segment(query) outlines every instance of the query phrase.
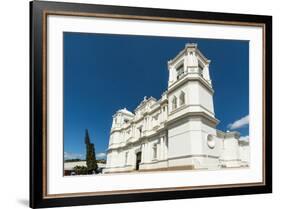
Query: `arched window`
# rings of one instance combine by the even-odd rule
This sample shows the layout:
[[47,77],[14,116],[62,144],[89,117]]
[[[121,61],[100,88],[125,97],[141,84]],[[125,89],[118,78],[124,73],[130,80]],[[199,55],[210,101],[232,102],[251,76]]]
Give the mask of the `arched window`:
[[172,101],[172,110],[175,110],[177,107],[177,99],[174,95],[174,97]]
[[203,72],[204,68],[203,65],[199,64],[199,73],[202,78],[203,76]]
[[183,92],[181,92],[179,98],[180,102],[179,100],[180,106],[181,106],[185,104],[185,93]]
[[183,76],[184,72],[184,65],[182,64],[176,68],[177,75],[177,79],[181,78]]

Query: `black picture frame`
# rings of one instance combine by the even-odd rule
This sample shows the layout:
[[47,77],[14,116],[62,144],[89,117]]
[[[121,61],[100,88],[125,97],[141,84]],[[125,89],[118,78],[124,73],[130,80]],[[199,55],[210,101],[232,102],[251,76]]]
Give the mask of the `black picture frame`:
[[[38,208],[64,206],[72,206],[94,204],[116,203],[176,199],[237,195],[268,193],[272,193],[272,16],[266,16],[207,12],[159,9],[100,5],[73,3],[62,3],[54,2],[34,1],[30,3],[30,208]],[[46,25],[43,19],[49,14],[60,14],[68,15],[94,14],[107,14],[111,15],[124,16],[135,19],[142,17],[148,18],[159,18],[165,21],[175,19],[179,21],[190,20],[202,21],[206,23],[230,24],[235,23],[240,23],[244,25],[259,24],[264,26],[264,78],[264,116],[263,120],[264,128],[265,147],[264,152],[264,185],[256,185],[235,187],[193,189],[147,192],[97,195],[62,196],[45,197],[45,193],[46,187],[44,166],[46,166],[45,152],[44,148],[46,145],[46,118],[46,80],[44,77],[44,71],[46,51],[46,47],[44,44],[44,33],[46,33]]]

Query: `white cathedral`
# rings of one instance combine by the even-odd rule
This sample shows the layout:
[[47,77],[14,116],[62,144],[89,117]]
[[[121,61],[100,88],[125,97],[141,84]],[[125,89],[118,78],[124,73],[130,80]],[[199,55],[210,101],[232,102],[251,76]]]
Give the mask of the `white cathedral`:
[[224,132],[216,129],[219,120],[215,117],[213,99],[214,92],[209,72],[210,61],[199,50],[196,44],[186,44],[185,48],[173,59],[168,62],[169,78],[168,85],[168,89],[164,92],[159,100],[152,97],[144,99],[135,110],[134,113],[130,112],[126,108],[119,110],[114,114],[107,153],[106,167],[103,173],[128,172],[137,170],[141,171],[164,170],[210,169],[229,168],[248,167],[250,153],[249,142],[245,141],[239,140],[240,136],[239,132]]

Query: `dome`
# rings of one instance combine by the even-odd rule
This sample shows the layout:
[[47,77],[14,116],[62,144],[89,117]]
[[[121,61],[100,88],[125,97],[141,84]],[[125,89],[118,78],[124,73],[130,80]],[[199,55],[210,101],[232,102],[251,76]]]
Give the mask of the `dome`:
[[119,113],[125,114],[130,116],[134,116],[134,114],[125,108],[121,109],[116,112]]

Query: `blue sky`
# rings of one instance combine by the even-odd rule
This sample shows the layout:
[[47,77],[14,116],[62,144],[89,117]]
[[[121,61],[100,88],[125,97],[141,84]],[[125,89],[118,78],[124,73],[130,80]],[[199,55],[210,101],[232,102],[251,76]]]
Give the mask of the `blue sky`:
[[211,61],[210,68],[210,73],[215,92],[214,97],[215,115],[221,121],[217,128],[224,131],[229,130],[238,130],[245,139],[248,135],[249,91],[249,41],[204,39],[169,37],[143,36],[79,33],[65,32],[64,37],[64,146],[65,158],[84,158],[85,154],[84,136],[86,127],[89,131],[91,140],[95,145],[97,158],[103,158],[107,148],[112,120],[112,116],[117,110],[125,107],[133,111],[142,100],[144,96],[152,96],[158,99],[167,88],[168,78],[167,61],[176,56],[179,51],[183,49],[186,43],[197,43],[200,50]]

